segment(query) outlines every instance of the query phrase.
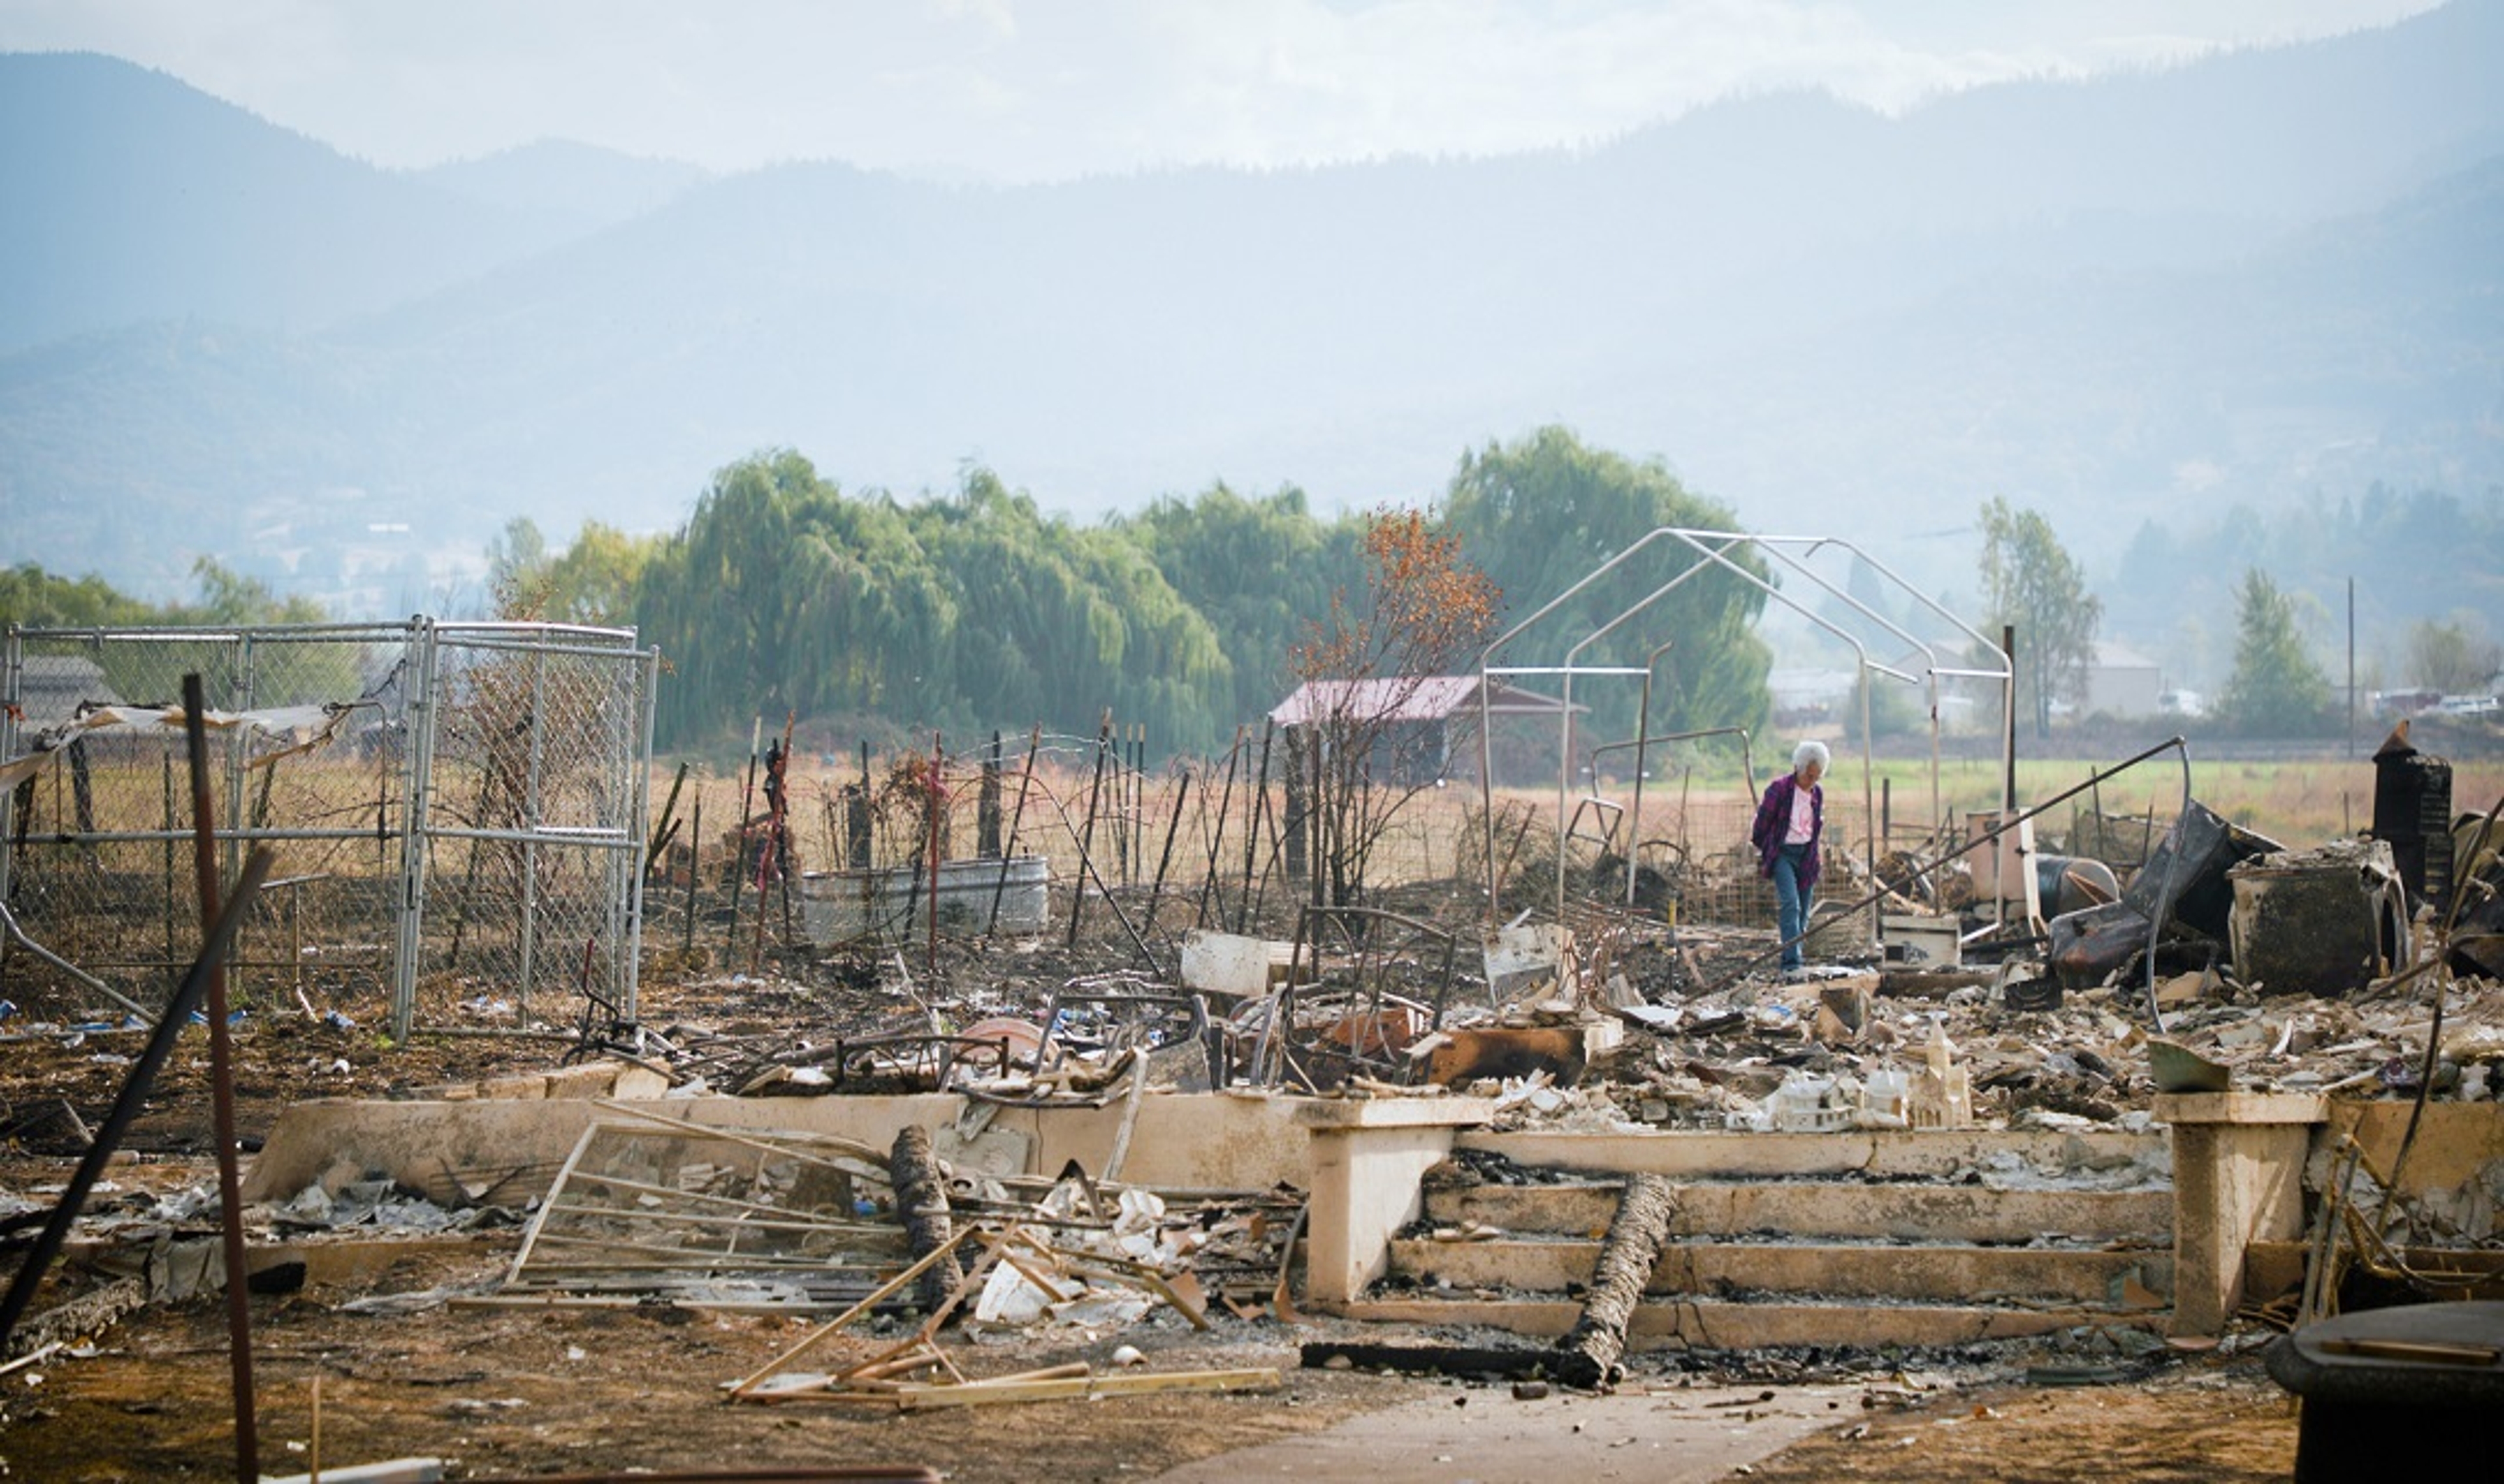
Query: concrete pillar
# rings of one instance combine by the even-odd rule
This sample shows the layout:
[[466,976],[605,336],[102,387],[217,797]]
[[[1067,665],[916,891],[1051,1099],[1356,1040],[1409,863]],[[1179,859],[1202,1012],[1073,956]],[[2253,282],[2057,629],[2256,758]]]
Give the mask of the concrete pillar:
[[2227,1093],[2161,1094],[2154,1099],[2154,1117],[2172,1126],[2174,1204],[2174,1335],[2218,1336],[2242,1300],[2245,1249],[2251,1242],[2296,1240],[2305,1231],[2304,1171],[2314,1127],[2326,1117],[2326,1098],[2313,1094]]
[[1420,1178],[1449,1155],[1459,1129],[1486,1124],[1493,1116],[1493,1100],[1478,1098],[1381,1098],[1315,1102],[1299,1110],[1299,1120],[1310,1130],[1312,1147],[1306,1247],[1305,1300],[1319,1307],[1348,1304],[1387,1269],[1391,1238],[1421,1212]]

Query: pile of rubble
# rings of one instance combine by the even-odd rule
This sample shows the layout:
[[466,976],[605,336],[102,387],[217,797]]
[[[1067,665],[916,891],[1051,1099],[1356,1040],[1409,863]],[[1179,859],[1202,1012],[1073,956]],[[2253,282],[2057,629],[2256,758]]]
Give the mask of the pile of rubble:
[[1364,1097],[1455,1089],[1495,1097],[1501,1123],[1792,1130],[2142,1122],[2157,1092],[2238,1089],[2480,1100],[2504,1091],[2504,993],[2497,981],[2504,874],[2476,815],[2432,849],[2363,839],[2292,851],[2192,804],[2136,871],[2045,854],[2046,902],[2070,907],[2042,920],[1975,900],[1964,864],[1921,872],[1917,895],[1881,888],[1850,920],[1886,920],[1883,945],[1824,919],[1810,940],[1823,961],[1803,975],[1771,976],[1766,933],[1590,911],[1572,923],[1510,924],[1479,944],[1390,913],[1310,911],[1292,942],[1196,930],[1185,940],[1175,980],[1129,970],[939,1002],[896,955],[876,971],[883,1020],[823,1038],[681,1024],[643,1032],[636,1053],[685,1095],[706,1090],[780,1096],[949,1090],[1006,1106],[1100,1106],[1167,1091],[1269,1090]]
[[[1676,914],[1579,908],[1571,921],[1509,923],[1480,940],[1381,909],[1306,909],[1291,941],[1194,930],[1176,971],[988,978],[954,995],[896,953],[845,959],[849,996],[748,977],[687,988],[709,1016],[608,1032],[604,1051],[643,1083],[643,1108],[592,1125],[544,1194],[507,1210],[492,1184],[400,1191],[345,1167],[254,1213],[269,1239],[373,1227],[429,1233],[529,1220],[520,1254],[494,1293],[437,1295],[457,1301],[554,1304],[668,1300],[801,1312],[847,1311],[872,1299],[893,1268],[972,1233],[984,1278],[931,1279],[921,1308],[961,1303],[977,1325],[1119,1328],[1160,1311],[1200,1327],[1211,1311],[1279,1313],[1304,1198],[1299,1191],[1165,1192],[1120,1182],[1142,1100],[1173,1093],[1488,1098],[1498,1128],[1830,1132],[1859,1129],[2146,1127],[2158,1093],[2233,1090],[2484,1102],[2504,1090],[2504,871],[2483,816],[2447,820],[2441,834],[2287,849],[2191,803],[2136,870],[2044,854],[2042,887],[2016,904],[1983,900],[1963,861],[1891,866],[1866,898],[1820,920],[1809,972],[1777,977],[1765,931],[1678,923]],[[761,1128],[699,1128],[669,1117],[670,1100],[708,1094],[807,1097],[957,1093],[970,1121],[908,1191],[912,1154]],[[965,1157],[987,1115],[1005,1109],[1103,1109],[1117,1129],[1104,1168],[1041,1177]],[[201,1215],[207,1196],[175,1192],[132,1201],[96,1232],[153,1285],[184,1266],[168,1244]],[[2415,753],[2385,748],[2384,775],[2424,784]]]

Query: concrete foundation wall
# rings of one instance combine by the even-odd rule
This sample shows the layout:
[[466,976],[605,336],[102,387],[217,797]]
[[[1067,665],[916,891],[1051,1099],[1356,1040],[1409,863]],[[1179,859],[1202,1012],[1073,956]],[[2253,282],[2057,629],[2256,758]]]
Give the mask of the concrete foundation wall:
[[[2424,1108],[2405,1164],[2398,1166],[2398,1188],[2438,1228],[2443,1239],[2467,1244],[2491,1242],[2504,1228],[2504,1103],[2430,1101]],[[2409,1101],[2333,1102],[2307,1179],[2317,1192],[2342,1134],[2352,1134],[2365,1155],[2365,1168],[2386,1175],[2394,1170],[2413,1108]]]
[[[931,1127],[943,1157],[970,1147],[982,1155],[964,1162],[1001,1170],[1000,1152],[1009,1151],[1016,1173],[1053,1175],[1074,1158],[1092,1175],[1104,1175],[1126,1117],[1121,1101],[1096,1109],[1028,1109],[974,1103],[953,1093],[884,1097],[648,1099],[616,1106],[577,1096],[397,1102],[311,1101],[289,1106],[246,1175],[242,1196],[249,1201],[285,1200],[339,1165],[354,1166],[350,1178],[382,1174],[447,1203],[460,1198],[516,1205],[545,1191],[583,1131],[596,1119],[637,1122],[634,1111],[709,1126],[837,1136],[884,1154],[908,1123]],[[1119,1179],[1143,1186],[1200,1190],[1264,1190],[1283,1181],[1304,1187],[1309,1181],[1309,1135],[1295,1118],[1304,1099],[1151,1093],[1140,1099]]]
[[2156,1115],[2174,1126],[2175,1171],[2175,1331],[2209,1336],[2220,1332],[2249,1291],[2266,1297],[2302,1279],[2302,1239],[2318,1211],[2338,1155],[2351,1135],[2377,1180],[2393,1171],[2412,1117],[2419,1122],[2397,1187],[2437,1242],[2466,1246],[2492,1241],[2504,1223],[2504,1104],[2430,1101],[2420,1112],[2406,1100],[2334,1101],[2314,1095],[2228,1093],[2160,1096]]
[[1314,1303],[1332,1308],[1348,1304],[1388,1269],[1394,1233],[1421,1213],[1421,1176],[1451,1155],[1457,1131],[1491,1120],[1492,1100],[1472,1098],[1310,1101],[1300,1118],[1310,1132],[1309,1221],[1306,1249],[1306,1295]]
[[[1470,1098],[1319,1099],[1284,1096],[1153,1093],[1096,1108],[1018,1108],[972,1102],[955,1094],[793,1098],[614,1098],[623,1083],[574,1075],[492,1089],[521,1094],[392,1103],[319,1101],[289,1106],[247,1176],[246,1200],[284,1200],[314,1182],[385,1176],[444,1201],[518,1205],[544,1191],[591,1122],[664,1120],[709,1127],[834,1136],[881,1161],[901,1127],[928,1126],[940,1154],[962,1167],[1049,1177],[1073,1160],[1089,1172],[1130,1183],[1176,1191],[1260,1191],[1285,1183],[1309,1191],[1305,1297],[1349,1313],[1389,1264],[1396,1233],[1421,1214],[1420,1177],[1458,1147],[1502,1154],[1525,1165],[1578,1168],[1604,1182],[1644,1170],[1699,1183],[1690,1209],[1700,1219],[1713,1200],[1765,1204],[1754,1218],[1734,1209],[1725,1225],[1853,1235],[1871,1225],[1898,1238],[1944,1226],[2020,1236],[2025,1228],[2092,1232],[2112,1210],[2166,1198],[2164,1134],[1968,1129],[1825,1134],[1489,1132],[1492,1104]],[[2171,1132],[2174,1329],[2189,1336],[2220,1333],[2241,1303],[2254,1258],[2293,1252],[2318,1200],[2322,1162],[2352,1132],[2376,1170],[2389,1170],[2412,1109],[2406,1102],[2332,1103],[2314,1095],[2233,1093],[2160,1096],[2155,1112]],[[2489,1241],[2504,1223],[2504,1105],[2435,1103],[2425,1109],[2400,1184],[2421,1210],[2439,1214],[2464,1245]],[[1982,1186],[1871,1188],[1830,1183],[1841,1177],[1922,1182],[2011,1159],[2052,1186],[2000,1191]],[[1811,1201],[1858,1192],[1850,1218],[1812,1215]],[[1614,1205],[1614,1185],[1592,1193],[1583,1216],[1595,1228]],[[1742,1192],[1736,1182],[1802,1177],[1806,1186]],[[2061,1189],[2062,1178],[2089,1175],[2130,1189]],[[2084,1292],[2114,1275],[2096,1267],[2070,1284]],[[1942,1283],[1992,1289],[1977,1270]],[[2164,1288],[2161,1265],[2141,1266],[2141,1281]],[[1467,1261],[1517,1260],[1495,1248]]]

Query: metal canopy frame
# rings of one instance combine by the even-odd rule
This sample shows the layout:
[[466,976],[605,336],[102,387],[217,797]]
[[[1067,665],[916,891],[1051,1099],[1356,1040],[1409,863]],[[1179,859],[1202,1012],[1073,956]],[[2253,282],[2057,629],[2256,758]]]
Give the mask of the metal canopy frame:
[[[1645,727],[1649,727],[1649,690],[1652,665],[1669,642],[1654,648],[1644,667],[1581,665],[1582,651],[1657,604],[1699,573],[1716,569],[1726,570],[1850,646],[1858,657],[1861,695],[1862,778],[1870,868],[1874,879],[1876,811],[1872,779],[1870,673],[1923,686],[1930,704],[1932,826],[1941,826],[1938,680],[1943,676],[1998,680],[2005,715],[2013,706],[2014,669],[2007,657],[1991,639],[1852,541],[1833,536],[1773,535],[1661,526],[1642,536],[1489,643],[1479,656],[1481,809],[1489,912],[1496,910],[1498,891],[1493,803],[1493,764],[1485,683],[1490,676],[1528,673],[1558,673],[1563,679],[1556,816],[1556,911],[1561,918],[1565,904],[1567,809],[1573,771],[1571,741],[1572,688],[1576,675],[1643,675],[1647,688]],[[1569,645],[1559,666],[1497,666],[1497,654],[1582,593],[1660,540],[1676,543],[1699,558],[1646,597]],[[1848,553],[1975,642],[1979,651],[2000,657],[1997,670],[1942,665],[1936,648],[1872,609],[1807,565],[1807,560],[1829,547]],[[1759,550],[1883,630],[1926,661],[1919,676],[1873,660],[1861,639],[1729,558],[1734,549]],[[2003,776],[2011,762],[2009,729],[2000,727]]]

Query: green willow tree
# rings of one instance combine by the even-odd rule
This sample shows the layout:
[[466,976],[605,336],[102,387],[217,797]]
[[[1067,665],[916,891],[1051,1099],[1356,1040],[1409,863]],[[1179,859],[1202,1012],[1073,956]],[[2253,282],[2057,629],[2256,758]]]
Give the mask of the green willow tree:
[[643,638],[660,649],[675,671],[656,707],[656,730],[670,745],[735,735],[755,715],[876,714],[914,728],[933,723],[948,696],[942,673],[953,646],[957,610],[948,585],[891,500],[848,499],[798,454],[783,450],[741,462],[718,473],[683,529],[664,541],[644,568],[635,611]]
[[[29,628],[133,627],[220,629],[323,623],[330,616],[317,601],[302,596],[279,597],[262,580],[239,573],[204,556],[191,569],[199,593],[193,600],[153,604],[121,594],[93,574],[74,581],[51,575],[32,563],[0,571],[0,621]],[[165,676],[195,669],[209,679],[211,705],[227,706],[235,699],[223,688],[231,670],[232,644],[204,638],[138,646],[107,646],[101,655],[107,681],[123,695],[147,704],[168,703],[176,698],[165,689]],[[279,645],[264,648],[254,671],[257,704],[279,705],[350,699],[358,693],[360,678],[355,659],[332,645]]]
[[[1735,531],[1731,510],[1687,491],[1658,459],[1641,462],[1586,446],[1567,429],[1548,426],[1512,444],[1492,443],[1464,457],[1448,490],[1448,521],[1470,558],[1507,595],[1510,621],[1518,622],[1659,527]],[[1761,590],[1718,567],[1709,567],[1581,656],[1584,664],[1642,666],[1653,647],[1674,635],[1674,646],[1661,656],[1654,690],[1655,730],[1762,725],[1770,711],[1770,651],[1753,630],[1767,599]],[[1542,654],[1554,654],[1708,559],[1682,541],[1663,537],[1523,638]],[[1594,686],[1574,698],[1592,707],[1592,726],[1605,735],[1632,734],[1638,686]],[[1742,569],[1764,576],[1762,559],[1743,551],[1731,558]]]
[[118,591],[92,572],[76,580],[48,572],[39,565],[30,562],[0,569],[0,626],[42,627],[91,627],[146,624],[155,620],[156,612],[150,605]]
[[736,735],[759,713],[912,731],[1046,727],[1092,735],[1103,709],[1149,724],[1167,746],[1204,748],[1218,734],[1233,673],[1214,628],[1173,590],[1148,553],[1115,528],[1082,528],[1040,514],[1029,497],[1007,490],[989,470],[970,470],[956,497],[904,506],[885,496],[848,498],[795,453],[763,454],[721,471],[681,532],[664,541],[643,567],[636,611],[645,638],[660,648],[676,671],[657,710],[658,735],[667,746]]
[[1189,501],[1168,496],[1135,516],[1114,521],[1148,552],[1180,598],[1207,619],[1225,649],[1232,673],[1231,691],[1221,699],[1217,719],[1224,725],[1259,717],[1274,707],[1295,681],[1288,656],[1311,624],[1328,612],[1333,595],[1363,582],[1362,521],[1352,516],[1326,523],[1310,515],[1304,492],[1290,486],[1265,497],[1246,497],[1219,482]]
[[2037,511],[2013,509],[2004,499],[1995,498],[1982,506],[1977,520],[1984,536],[1980,576],[1990,625],[2014,627],[2016,657],[2016,707],[2020,713],[2033,717],[2037,738],[2049,736],[2053,702],[2082,702],[2104,604],[2086,591],[2083,573],[2059,541],[2047,519]]
[[2221,699],[2221,713],[2244,735],[2285,736],[2316,735],[2331,723],[2331,690],[2327,677],[2303,639],[2295,597],[2256,568],[2247,569],[2239,593],[2239,634],[2235,668]]
[[917,506],[912,518],[922,546],[954,584],[959,614],[950,679],[968,724],[1001,725],[1038,719],[1057,732],[1092,733],[1106,706],[1121,719],[1147,721],[1166,746],[1202,749],[1216,739],[1234,684],[1232,665],[1213,625],[1176,591],[1149,553],[1118,527],[1082,528],[1039,513],[1030,496],[1008,490],[991,470],[968,471],[956,499]]
[[[1103,710],[1146,725],[1160,747],[1207,751],[1273,707],[1299,673],[1289,658],[1311,625],[1331,618],[1333,598],[1369,580],[1364,518],[1315,519],[1299,490],[1249,498],[1217,483],[1194,500],[1166,499],[1136,515],[1085,526],[1046,514],[986,468],[968,468],[952,494],[904,504],[882,493],[850,497],[789,450],[764,452],[719,470],[680,531],[644,546],[593,525],[566,551],[550,551],[526,521],[513,523],[495,549],[499,575],[545,599],[549,617],[609,614],[614,592],[632,586],[632,618],[672,666],[656,710],[659,742],[678,747],[745,736],[751,718],[783,714],[874,732],[1020,730],[1036,721],[1056,731],[1092,735]],[[1687,494],[1662,466],[1586,450],[1560,429],[1465,458],[1451,508],[1464,558],[1508,589],[1543,602],[1657,525],[1729,527],[1730,512]],[[1710,569],[1658,608],[1647,632],[1679,634],[1661,707],[1696,724],[1757,724],[1766,710],[1765,651],[1751,630],[1762,594]],[[1689,549],[1668,549],[1642,575],[1647,588],[1698,560]],[[1582,615],[1615,613],[1618,596],[1601,593]],[[1643,639],[1591,662],[1644,656]],[[1633,687],[1619,687],[1617,717],[1631,716]]]

